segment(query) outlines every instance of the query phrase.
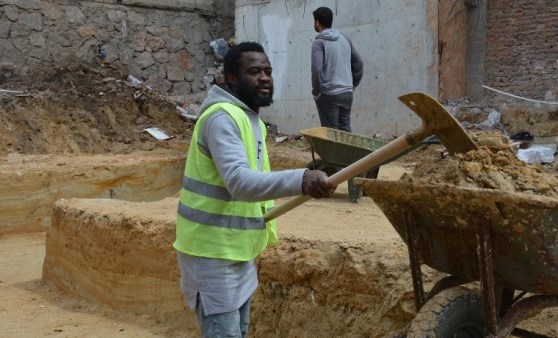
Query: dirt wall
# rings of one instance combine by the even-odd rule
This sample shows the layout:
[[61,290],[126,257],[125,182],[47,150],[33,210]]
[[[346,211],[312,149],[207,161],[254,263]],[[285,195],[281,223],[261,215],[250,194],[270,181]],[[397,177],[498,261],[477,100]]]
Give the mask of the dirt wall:
[[[307,210],[282,219],[280,223],[282,240],[279,245],[269,248],[258,261],[260,286],[252,299],[251,330],[250,337],[341,337],[384,337],[402,328],[414,315],[413,293],[405,246],[390,225],[378,219],[372,222],[353,222],[358,218],[368,219],[374,207],[370,200],[355,205],[348,202],[345,194],[340,199],[352,207],[330,214],[328,223]],[[134,313],[169,313],[183,309],[184,304],[179,287],[176,257],[171,245],[174,240],[176,197],[155,202],[141,203],[97,199],[93,200],[77,199],[61,200],[55,204],[52,225],[47,235],[43,277],[56,286],[95,303]],[[343,221],[351,211],[351,231],[343,230]],[[429,284],[434,273],[426,270],[425,283]],[[190,311],[185,311],[185,320],[195,321]],[[310,202],[308,208],[316,208],[318,202]]]
[[4,159],[0,159],[0,234],[11,232],[45,231],[51,223],[51,209],[54,202],[62,198],[97,198],[120,199],[134,201],[153,201],[172,195],[179,190],[186,155],[166,152],[152,152],[118,156],[117,160],[114,156],[100,155],[83,157],[38,156],[12,154]]

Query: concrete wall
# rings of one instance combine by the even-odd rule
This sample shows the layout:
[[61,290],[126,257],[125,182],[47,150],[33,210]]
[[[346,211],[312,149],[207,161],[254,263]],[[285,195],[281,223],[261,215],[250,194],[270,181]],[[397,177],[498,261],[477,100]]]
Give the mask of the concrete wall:
[[486,39],[486,22],[487,0],[478,0],[475,4],[468,7],[467,12],[468,27],[467,42],[467,76],[466,80],[467,84],[467,95],[478,100],[483,97],[484,91],[482,86],[485,82]]
[[412,112],[398,101],[396,97],[409,92],[422,91],[438,97],[437,1],[429,0],[410,1],[406,0],[342,0],[314,1],[296,0],[292,1],[274,0],[237,0],[235,15],[235,33],[238,41],[252,40],[262,43],[272,62],[275,85],[275,103],[262,112],[262,117],[267,121],[277,124],[281,132],[294,133],[302,129],[319,125],[316,108],[311,95],[310,72],[310,51],[312,42],[316,34],[313,28],[313,10],[321,6],[329,6],[334,12],[334,26],[346,34],[354,43],[365,63],[362,83],[355,92],[352,116],[353,131],[366,136],[381,132],[381,137],[388,139],[414,128],[421,122]]
[[[126,72],[146,82],[150,87],[161,92],[181,95],[204,90],[205,86],[203,79],[214,60],[209,42],[216,38],[230,38],[232,34],[234,11],[230,4],[224,4],[223,0],[189,1],[100,0],[91,1],[51,0],[0,0],[0,85],[14,74],[25,74],[34,68],[44,66],[51,67],[51,63],[65,64],[72,59],[83,61],[122,65]],[[105,59],[99,58],[99,45],[106,53]]]

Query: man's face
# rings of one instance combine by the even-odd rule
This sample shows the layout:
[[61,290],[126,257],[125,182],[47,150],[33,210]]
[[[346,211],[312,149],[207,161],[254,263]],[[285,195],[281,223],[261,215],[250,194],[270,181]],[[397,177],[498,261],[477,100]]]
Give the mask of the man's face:
[[254,52],[244,52],[239,61],[239,70],[236,79],[236,93],[241,101],[245,103],[249,107],[255,111],[260,107],[268,106],[272,103],[273,89],[273,82],[271,65],[267,57],[264,53]]

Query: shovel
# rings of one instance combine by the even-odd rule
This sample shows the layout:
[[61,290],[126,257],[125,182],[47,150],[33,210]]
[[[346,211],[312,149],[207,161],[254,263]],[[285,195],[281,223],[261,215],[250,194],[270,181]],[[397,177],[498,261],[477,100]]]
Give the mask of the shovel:
[[[450,154],[457,153],[464,153],[478,148],[460,124],[438,101],[424,93],[411,93],[399,97],[399,100],[416,113],[422,120],[422,124],[413,131],[405,133],[389,143],[341,170],[328,178],[328,182],[335,186],[366,171],[373,169],[394,159],[405,152],[416,146],[424,139],[433,135],[437,136]],[[265,222],[271,220],[313,198],[307,195],[300,195],[285,202],[264,215]]]

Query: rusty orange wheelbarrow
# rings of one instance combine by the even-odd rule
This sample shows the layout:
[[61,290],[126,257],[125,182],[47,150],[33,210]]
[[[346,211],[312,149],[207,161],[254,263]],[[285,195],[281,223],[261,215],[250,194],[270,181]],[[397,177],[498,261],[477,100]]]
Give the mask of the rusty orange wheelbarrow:
[[[546,308],[558,306],[558,199],[547,197],[494,190],[462,188],[450,185],[430,185],[376,180],[356,179],[355,184],[360,185],[382,210],[408,247],[417,313],[409,328],[399,337],[464,337],[468,338],[487,337],[546,337],[540,334],[516,328],[518,323],[530,315]],[[425,294],[422,278],[421,263],[449,275],[435,283],[429,294]],[[463,287],[470,282],[480,282],[480,292],[473,288]]]

